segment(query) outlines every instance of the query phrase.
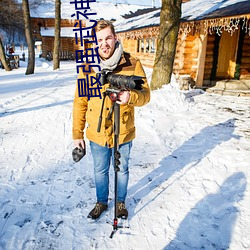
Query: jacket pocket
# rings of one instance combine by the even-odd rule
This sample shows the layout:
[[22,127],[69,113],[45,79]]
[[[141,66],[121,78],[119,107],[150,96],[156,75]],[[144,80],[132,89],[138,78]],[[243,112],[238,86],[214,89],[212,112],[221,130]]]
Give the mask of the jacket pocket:
[[120,133],[123,134],[128,132],[134,129],[134,112],[133,108],[130,108],[126,107],[126,109],[122,110],[121,114],[120,127]]

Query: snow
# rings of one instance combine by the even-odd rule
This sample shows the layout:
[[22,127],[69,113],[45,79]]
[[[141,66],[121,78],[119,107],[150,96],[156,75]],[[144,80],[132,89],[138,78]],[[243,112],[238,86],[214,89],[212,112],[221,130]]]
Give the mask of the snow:
[[138,16],[133,17],[128,19],[120,19],[115,22],[114,23],[116,31],[119,32],[136,29],[138,29],[142,27],[155,26],[159,25],[160,21],[160,9],[158,9],[151,12]]
[[[250,0],[202,0],[204,1],[198,0],[192,0],[182,4],[182,12],[181,19],[186,21],[190,21],[198,19],[205,19],[207,15],[211,14],[213,11],[228,7],[237,3],[245,2]],[[143,28],[141,27],[158,26],[160,23],[160,15],[161,9],[159,8],[149,13],[127,19],[120,19],[115,22],[115,27],[117,32],[120,32],[129,30]],[[238,10],[240,11],[244,11],[245,14],[250,12],[249,8],[248,10]]]
[[227,7],[228,7],[235,4],[243,2],[247,2],[250,0],[207,0],[203,1],[197,0],[191,0],[191,1],[184,4],[182,4],[182,18],[189,20],[201,19],[208,14],[212,13],[213,11]]
[[[128,14],[144,8],[149,8],[151,7],[146,5],[132,4],[128,4],[124,3],[118,4],[107,1],[103,2],[97,2],[86,1],[85,2],[78,1],[78,9],[81,5],[85,8],[90,7],[87,13],[95,13],[95,15],[89,16],[89,19],[95,19],[97,20],[101,18],[108,19],[106,20],[117,19],[115,20],[122,18],[122,15]],[[46,0],[44,4],[40,5],[38,8],[30,10],[31,14],[31,17],[48,18],[55,18],[54,8],[55,10],[55,5],[51,0]],[[70,1],[62,0],[61,9],[61,19],[76,19],[76,17],[71,17],[71,15],[76,14],[75,1]],[[85,20],[85,18],[80,15],[80,18]],[[84,12],[81,8],[79,11]]]
[[[109,2],[115,3],[132,4],[141,5],[145,6],[145,5],[149,6],[153,6],[157,7],[161,6],[161,2],[163,1],[159,0],[110,0]],[[97,2],[104,2],[108,0],[106,0],[97,0]]]
[[[63,37],[75,37],[75,32],[72,30],[75,28],[69,27],[61,27],[60,29],[61,31],[60,36]],[[51,28],[51,27],[46,28],[46,29],[42,27],[40,31],[42,37],[43,36],[52,36],[52,37],[54,36],[55,28]]]
[[[91,153],[87,142],[87,155],[78,163],[73,162],[71,152],[74,147],[71,137],[72,111],[72,103],[77,75],[75,62],[61,62],[61,70],[52,71],[52,63],[37,57],[36,62],[35,74],[25,76],[26,63],[21,61],[21,67],[8,72],[0,69],[0,232],[0,249],[8,250],[17,249],[124,249],[128,250],[137,249],[147,250],[152,249],[250,249],[250,212],[249,208],[250,196],[250,142],[250,99],[209,94],[199,90],[180,91],[174,78],[160,90],[152,91],[150,104],[136,109],[136,118],[137,136],[133,143],[130,165],[130,178],[128,190],[127,205],[129,213],[128,223],[130,228],[119,228],[113,239],[108,238],[111,232],[114,217],[113,204],[113,172],[111,167],[110,199],[109,209],[98,222],[90,222],[85,218],[95,203],[95,193]],[[152,70],[145,68],[149,81]]]

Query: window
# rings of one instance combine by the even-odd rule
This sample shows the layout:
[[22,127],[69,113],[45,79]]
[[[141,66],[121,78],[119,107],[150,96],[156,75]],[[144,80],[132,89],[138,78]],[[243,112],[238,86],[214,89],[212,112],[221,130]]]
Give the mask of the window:
[[155,38],[152,38],[151,40],[150,49],[150,53],[155,53]]
[[155,53],[155,38],[141,38],[143,39],[138,39],[137,42],[137,52],[140,53]]

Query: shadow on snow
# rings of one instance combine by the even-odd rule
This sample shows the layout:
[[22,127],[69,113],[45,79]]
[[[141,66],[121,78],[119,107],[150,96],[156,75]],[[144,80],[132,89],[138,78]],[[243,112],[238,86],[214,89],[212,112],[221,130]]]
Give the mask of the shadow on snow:
[[[162,159],[160,163],[158,168],[149,173],[140,180],[134,185],[129,188],[128,192],[130,197],[133,197],[134,200],[139,200],[143,197],[148,195],[171,177],[175,173],[179,171],[189,165],[189,166],[185,172],[186,172],[191,168],[196,167],[202,159],[206,157],[214,148],[222,143],[227,141],[233,138],[239,139],[239,136],[235,136],[233,133],[235,128],[235,119],[230,119],[226,121],[212,126],[210,126],[205,128],[185,142],[179,148],[172,152],[172,154]],[[149,203],[155,199],[169,187],[174,182],[170,183],[163,189],[152,199],[136,212],[137,214],[144,207]]]
[[49,104],[40,105],[35,107],[26,108],[22,108],[17,110],[11,111],[6,111],[2,113],[0,113],[0,117],[6,117],[6,116],[18,114],[31,111],[39,110],[41,109],[53,107],[63,105],[70,103],[74,102],[72,101],[74,100],[65,100],[67,101],[56,102]]
[[225,180],[217,193],[207,195],[204,199],[197,203],[195,207],[191,209],[184,219],[181,223],[177,231],[176,236],[163,250],[197,249],[229,249],[233,229],[239,210],[234,204],[243,199],[247,183],[246,176],[241,171],[232,175]]

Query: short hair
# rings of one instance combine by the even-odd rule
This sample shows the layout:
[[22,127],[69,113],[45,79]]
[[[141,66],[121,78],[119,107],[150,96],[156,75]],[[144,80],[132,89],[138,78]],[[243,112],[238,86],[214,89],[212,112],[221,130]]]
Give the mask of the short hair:
[[114,36],[116,35],[115,32],[114,26],[110,21],[106,20],[99,20],[97,23],[97,24],[94,29],[95,29],[95,32],[97,32],[101,30],[109,27]]

